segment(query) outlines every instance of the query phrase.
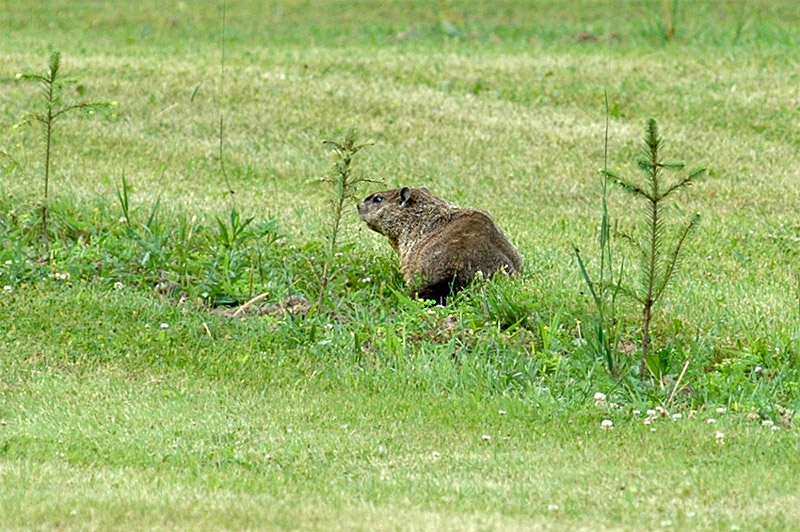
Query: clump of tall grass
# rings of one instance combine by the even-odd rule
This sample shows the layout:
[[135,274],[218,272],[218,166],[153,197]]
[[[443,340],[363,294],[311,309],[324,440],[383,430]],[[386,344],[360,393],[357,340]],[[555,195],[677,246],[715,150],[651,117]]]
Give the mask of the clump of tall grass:
[[665,43],[671,43],[675,40],[679,15],[679,0],[661,0],[661,14],[655,16],[655,20],[656,31],[660,39]]
[[236,305],[252,297],[257,286],[263,286],[269,277],[266,252],[279,237],[276,221],[259,221],[252,217],[243,217],[235,207],[230,208],[227,216],[214,216],[214,226],[208,227],[197,221],[196,215],[190,218],[185,215],[172,216],[170,221],[165,220],[159,196],[151,205],[146,216],[139,218],[131,201],[131,188],[123,174],[117,194],[124,234],[129,243],[127,254],[135,253],[135,265],[150,279],[173,278],[183,290],[193,293],[212,306]]

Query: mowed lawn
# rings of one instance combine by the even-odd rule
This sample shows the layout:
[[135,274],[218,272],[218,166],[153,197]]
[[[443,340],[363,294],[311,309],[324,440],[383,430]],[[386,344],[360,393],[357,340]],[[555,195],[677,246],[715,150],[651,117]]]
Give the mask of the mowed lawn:
[[[107,2],[54,0],[3,3],[0,7],[0,271],[0,529],[508,530],[800,530],[800,446],[791,416],[799,406],[800,294],[797,260],[800,249],[800,14],[794,1],[447,1]],[[671,230],[696,211],[702,220],[689,239],[676,282],[666,291],[653,324],[655,341],[670,369],[660,386],[641,385],[632,373],[616,381],[586,346],[592,307],[572,251],[575,244],[595,268],[606,116],[608,166],[633,177],[647,118],[658,119],[668,158],[709,169],[669,210]],[[333,162],[323,141],[340,138],[349,126],[375,143],[358,154],[356,170],[376,182],[358,192],[418,184],[458,204],[488,210],[526,259],[522,276],[477,288],[445,309],[403,298],[396,260],[386,241],[361,225],[348,202],[327,311],[283,312],[292,297],[315,301],[330,219],[331,188],[320,181]],[[111,107],[64,116],[56,125],[50,195],[53,252],[43,258],[36,230],[44,167],[41,128],[22,122],[42,105],[39,89],[18,74],[44,71],[51,50],[61,51],[63,73],[78,80],[64,88],[64,102],[104,100]],[[208,306],[207,292],[225,252],[216,230],[234,208],[276,234],[232,282],[246,297],[265,292],[265,314],[236,317]],[[640,307],[624,298],[618,307],[626,366],[636,368]],[[622,232],[636,226],[640,211],[621,190],[611,189],[608,209]],[[129,186],[133,220],[123,220],[119,193]]]

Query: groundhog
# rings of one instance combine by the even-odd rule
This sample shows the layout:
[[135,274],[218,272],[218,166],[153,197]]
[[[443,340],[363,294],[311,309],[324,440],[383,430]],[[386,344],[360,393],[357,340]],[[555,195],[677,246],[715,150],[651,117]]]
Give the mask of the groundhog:
[[373,230],[386,236],[399,256],[404,279],[411,291],[411,296],[426,299],[432,299],[444,305],[447,298],[471,282],[478,272],[488,276],[502,270],[509,275],[521,270],[522,258],[496,226],[490,216],[482,211],[460,208],[432,195],[426,187],[414,188],[405,187],[397,189],[374,193],[358,204],[359,217]]

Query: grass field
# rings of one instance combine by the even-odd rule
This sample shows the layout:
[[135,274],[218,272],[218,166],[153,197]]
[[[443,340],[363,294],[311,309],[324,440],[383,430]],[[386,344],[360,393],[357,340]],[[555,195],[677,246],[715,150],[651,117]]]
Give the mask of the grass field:
[[[800,405],[800,238],[798,170],[800,166],[800,14],[794,1],[355,1],[231,1],[223,5],[211,2],[4,1],[0,9],[0,144],[0,529],[527,530],[792,530],[800,528],[800,445],[791,418]],[[672,231],[697,211],[702,221],[690,236],[678,275],[657,309],[652,331],[663,378],[639,382],[640,306],[625,297],[618,302],[619,377],[591,347],[592,306],[572,246],[597,270],[605,122],[608,93],[608,166],[633,177],[647,118],[658,119],[668,158],[709,169],[668,211]],[[478,283],[444,308],[407,299],[396,259],[387,242],[363,226],[348,203],[325,305],[315,309],[330,232],[333,189],[319,180],[333,164],[324,140],[339,139],[350,126],[375,144],[357,154],[355,170],[378,183],[357,192],[419,184],[456,203],[489,211],[526,260],[522,276]],[[51,49],[61,51],[63,73],[78,80],[64,88],[63,102],[104,100],[115,105],[65,115],[55,124],[49,200],[51,250],[44,253],[39,220],[45,149],[40,125],[18,125],[43,106],[41,91],[19,73],[44,72]],[[621,233],[635,230],[641,215],[624,191],[611,187],[608,210]],[[265,297],[234,319],[230,306],[260,294]],[[637,263],[629,256],[625,279],[636,279]]]

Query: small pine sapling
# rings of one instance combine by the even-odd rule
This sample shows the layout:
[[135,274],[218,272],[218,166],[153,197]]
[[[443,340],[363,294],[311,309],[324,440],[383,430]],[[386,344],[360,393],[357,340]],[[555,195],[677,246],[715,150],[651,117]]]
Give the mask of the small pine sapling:
[[328,237],[329,245],[324,263],[317,303],[317,309],[321,308],[328,284],[332,275],[331,270],[336,254],[341,224],[342,215],[347,201],[356,201],[356,189],[361,183],[374,182],[353,172],[353,160],[356,154],[364,148],[370,146],[373,142],[358,143],[358,134],[354,128],[350,128],[341,141],[324,141],[324,144],[332,148],[334,161],[329,173],[320,180],[333,186],[332,195],[330,203],[332,220]]
[[642,305],[642,340],[640,366],[640,379],[644,381],[647,371],[651,345],[651,323],[655,307],[676,272],[682,249],[691,231],[699,221],[699,215],[695,214],[677,234],[671,249],[667,249],[665,212],[667,200],[672,194],[691,185],[705,172],[705,167],[693,170],[675,182],[667,183],[663,172],[684,170],[684,162],[664,162],[661,153],[663,142],[654,118],[647,122],[644,144],[644,156],[638,161],[638,165],[645,175],[645,183],[639,185],[609,170],[603,170],[609,179],[620,186],[627,192],[645,204],[644,215],[641,226],[644,234],[639,237],[627,234],[622,235],[639,253],[641,260],[641,281],[638,287],[619,287],[624,292]]
[[54,129],[54,125],[57,119],[72,111],[79,110],[90,111],[96,108],[114,105],[113,103],[97,101],[93,102],[82,101],[75,103],[64,103],[62,99],[62,93],[64,86],[77,82],[76,78],[67,78],[60,75],[61,57],[60,52],[54,51],[50,56],[48,68],[43,74],[29,72],[20,74],[21,79],[34,81],[38,83],[42,92],[44,105],[42,110],[29,113],[26,119],[19,125],[35,122],[42,124],[45,143],[43,193],[41,207],[41,222],[42,238],[46,256],[49,256],[50,243],[47,223],[48,219],[48,200],[52,161],[52,145]]

